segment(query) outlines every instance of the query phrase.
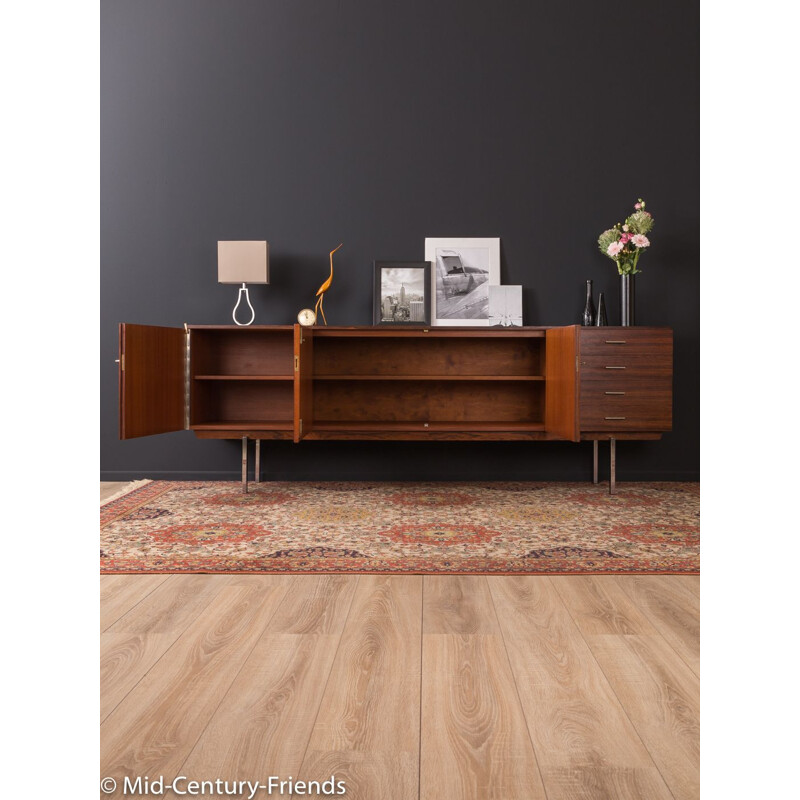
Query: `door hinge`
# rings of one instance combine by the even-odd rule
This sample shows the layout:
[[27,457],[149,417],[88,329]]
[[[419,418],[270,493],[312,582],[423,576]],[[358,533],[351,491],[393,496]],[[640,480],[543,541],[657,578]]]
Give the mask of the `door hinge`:
[[579,357],[580,356],[576,355],[575,360],[575,371],[578,372],[579,372]]
[[299,356],[295,354],[294,359],[294,368],[295,372],[299,372]]
[[191,335],[187,325],[184,322],[185,332],[185,337],[184,372],[184,429],[189,431],[191,420],[190,410],[191,388]]
[[125,366],[125,358],[124,353],[122,353],[118,361],[120,365],[120,370],[124,372]]

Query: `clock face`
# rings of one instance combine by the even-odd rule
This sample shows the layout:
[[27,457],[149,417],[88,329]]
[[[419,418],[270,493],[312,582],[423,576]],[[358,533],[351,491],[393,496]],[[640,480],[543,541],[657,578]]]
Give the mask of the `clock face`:
[[307,308],[301,310],[298,314],[297,319],[300,324],[304,326],[311,326],[315,324],[316,320],[316,316],[313,310]]

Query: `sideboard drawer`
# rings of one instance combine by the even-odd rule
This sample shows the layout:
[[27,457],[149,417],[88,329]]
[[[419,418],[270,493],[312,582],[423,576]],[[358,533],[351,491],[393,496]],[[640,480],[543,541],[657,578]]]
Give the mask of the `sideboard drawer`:
[[672,378],[672,363],[671,358],[652,356],[627,354],[609,358],[595,358],[589,359],[581,357],[580,364],[581,383],[590,381],[619,383],[620,381],[631,382],[643,380],[649,381],[661,378]]
[[632,357],[643,356],[669,359],[670,363],[672,358],[672,331],[664,328],[646,328],[597,327],[593,328],[582,328],[580,332],[580,352],[581,358],[591,359],[598,358],[602,360],[612,359],[626,355]]
[[580,413],[581,429],[597,431],[610,430],[670,430],[672,426],[672,405],[671,380],[658,379],[650,382],[620,382],[614,385],[593,381],[581,382]]

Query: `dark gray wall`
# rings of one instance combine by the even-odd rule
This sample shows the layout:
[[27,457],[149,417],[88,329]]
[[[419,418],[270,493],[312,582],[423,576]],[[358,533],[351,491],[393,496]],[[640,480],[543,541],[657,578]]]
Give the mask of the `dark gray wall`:
[[[373,259],[423,259],[425,236],[501,237],[503,283],[524,285],[525,324],[567,324],[579,321],[586,278],[607,294],[611,322],[619,318],[615,266],[596,251],[596,235],[624,216],[641,195],[657,220],[637,287],[637,321],[675,328],[675,430],[658,442],[619,445],[620,478],[693,479],[699,475],[699,18],[697,0],[633,3],[610,0],[551,3],[474,0],[103,0],[102,9],[101,289],[102,474],[107,480],[140,477],[236,477],[240,448],[233,442],[199,441],[188,431],[120,443],[117,438],[116,326],[121,321],[169,325],[229,322],[236,289],[216,284],[217,239],[267,239],[270,243],[272,284],[250,287],[259,323],[291,323],[328,273],[327,253],[341,241],[336,277],[325,304],[330,324],[371,324]],[[265,474],[281,479],[527,479],[586,479],[590,470],[590,444],[278,443],[266,447]]]

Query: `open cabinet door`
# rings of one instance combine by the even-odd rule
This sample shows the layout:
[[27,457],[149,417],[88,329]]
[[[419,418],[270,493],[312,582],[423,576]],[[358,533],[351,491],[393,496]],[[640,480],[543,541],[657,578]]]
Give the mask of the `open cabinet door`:
[[295,324],[294,329],[294,440],[295,444],[310,433],[313,427],[313,385],[312,381],[313,367],[313,329]]
[[119,329],[119,435],[122,440],[185,429],[185,378],[186,334],[183,328],[170,328],[122,323]]
[[545,374],[545,428],[548,433],[552,433],[571,441],[579,441],[580,437],[578,419],[578,325],[547,329],[546,333]]

